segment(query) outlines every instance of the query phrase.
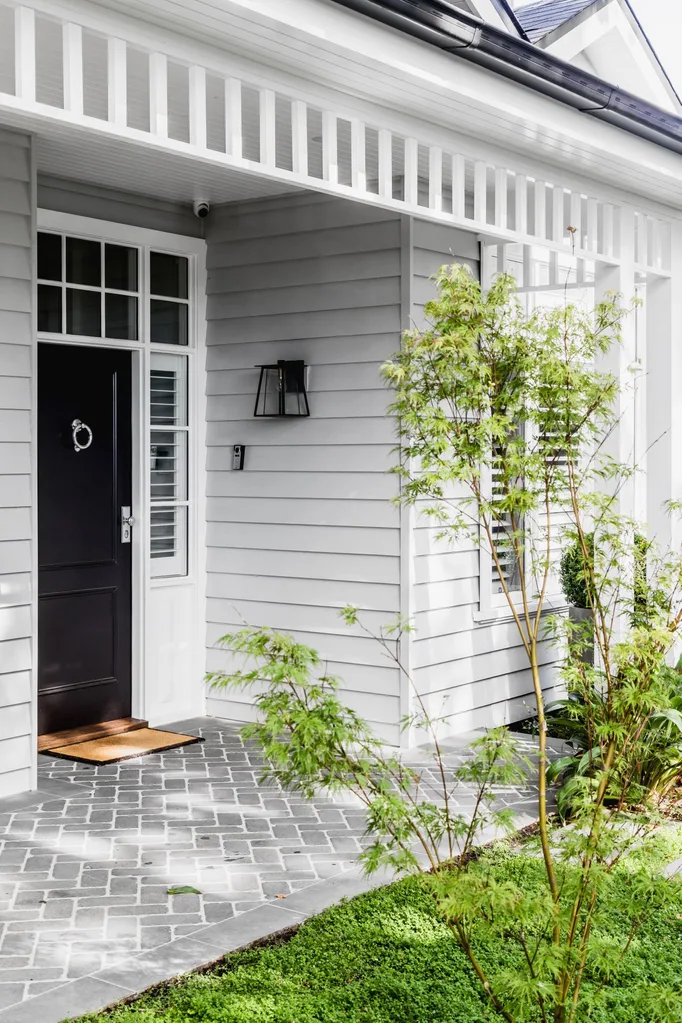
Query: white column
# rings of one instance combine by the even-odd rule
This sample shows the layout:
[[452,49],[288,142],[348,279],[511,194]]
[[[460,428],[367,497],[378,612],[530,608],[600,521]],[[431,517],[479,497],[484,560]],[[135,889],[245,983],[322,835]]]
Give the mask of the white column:
[[[600,362],[600,368],[616,377],[620,390],[616,406],[617,424],[602,448],[602,452],[620,463],[634,468],[636,445],[634,388],[632,370],[636,360],[636,324],[634,311],[622,319],[622,344],[613,344]],[[618,294],[623,307],[631,306],[635,296],[635,246],[634,211],[623,206],[620,211],[620,265],[597,264],[595,283],[595,304],[612,294]],[[618,486],[618,504],[621,514],[633,516],[635,511],[635,480],[631,478]]]
[[647,484],[647,514],[650,534],[663,548],[671,544],[677,548],[682,540],[682,531],[678,515],[669,516],[664,507],[668,500],[682,500],[682,224],[673,223],[671,240],[671,275],[669,279],[650,276],[646,288],[646,350],[647,372],[646,380]]

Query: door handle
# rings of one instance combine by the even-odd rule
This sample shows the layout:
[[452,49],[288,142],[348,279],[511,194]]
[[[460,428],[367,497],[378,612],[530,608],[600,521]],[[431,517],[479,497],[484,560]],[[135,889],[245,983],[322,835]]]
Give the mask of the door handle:
[[121,506],[121,543],[130,543],[131,541],[132,526],[134,522],[134,518],[131,513],[131,506]]

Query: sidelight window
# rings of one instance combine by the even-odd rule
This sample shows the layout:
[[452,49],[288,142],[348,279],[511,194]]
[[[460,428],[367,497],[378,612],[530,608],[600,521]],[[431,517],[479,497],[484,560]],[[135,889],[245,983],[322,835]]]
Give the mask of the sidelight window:
[[187,575],[188,476],[187,358],[180,355],[155,352],[151,352],[150,387],[150,539],[151,573],[153,577]]

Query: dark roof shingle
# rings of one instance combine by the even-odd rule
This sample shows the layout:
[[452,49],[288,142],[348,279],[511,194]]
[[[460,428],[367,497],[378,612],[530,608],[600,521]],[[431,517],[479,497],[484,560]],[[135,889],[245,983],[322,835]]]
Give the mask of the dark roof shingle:
[[531,42],[535,42],[562,25],[594,3],[596,0],[536,0],[536,2],[530,3],[515,10],[515,14]]

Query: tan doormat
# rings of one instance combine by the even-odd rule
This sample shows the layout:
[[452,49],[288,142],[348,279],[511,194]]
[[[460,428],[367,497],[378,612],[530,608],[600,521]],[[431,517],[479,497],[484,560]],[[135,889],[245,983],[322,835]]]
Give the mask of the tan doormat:
[[195,736],[149,728],[143,728],[127,732],[98,738],[83,742],[57,746],[40,751],[44,754],[77,762],[94,765],[103,764],[111,764],[153,753],[160,752],[204,741]]

